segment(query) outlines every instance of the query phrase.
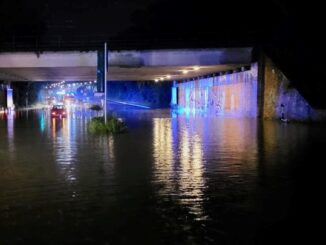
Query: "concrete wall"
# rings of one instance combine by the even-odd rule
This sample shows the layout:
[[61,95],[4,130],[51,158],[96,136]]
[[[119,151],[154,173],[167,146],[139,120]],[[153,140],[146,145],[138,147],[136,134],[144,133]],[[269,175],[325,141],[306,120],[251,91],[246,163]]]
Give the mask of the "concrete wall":
[[[326,117],[326,111],[316,110],[309,105],[309,104],[292,85],[290,81],[286,77],[275,65],[268,57],[264,57],[263,76],[263,111],[263,119],[277,119],[281,118],[283,110],[284,117],[290,120],[295,121],[301,121],[314,120],[312,121],[324,120]],[[280,107],[283,103],[284,107]]]
[[257,109],[257,64],[253,64],[250,70],[229,74],[207,78],[199,79],[193,81],[189,81],[177,84],[178,92],[178,107],[181,111],[190,112],[197,112],[204,113],[208,115],[241,116],[239,117],[257,117],[258,110]]

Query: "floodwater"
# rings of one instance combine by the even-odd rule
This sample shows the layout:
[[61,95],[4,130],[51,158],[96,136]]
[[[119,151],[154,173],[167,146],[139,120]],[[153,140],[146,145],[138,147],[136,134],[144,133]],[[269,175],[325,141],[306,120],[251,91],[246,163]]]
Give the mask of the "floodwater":
[[115,113],[126,120],[129,132],[114,136],[91,135],[87,130],[88,113],[79,112],[71,113],[67,119],[51,119],[46,111],[28,111],[7,115],[0,115],[0,244],[214,244],[271,244],[306,240],[311,242],[321,231],[315,220],[323,209],[323,174],[321,170],[326,140],[326,129],[325,125],[285,124],[277,122],[258,122],[254,119],[224,118],[214,118],[186,115],[177,115],[167,110],[134,110],[124,106]]

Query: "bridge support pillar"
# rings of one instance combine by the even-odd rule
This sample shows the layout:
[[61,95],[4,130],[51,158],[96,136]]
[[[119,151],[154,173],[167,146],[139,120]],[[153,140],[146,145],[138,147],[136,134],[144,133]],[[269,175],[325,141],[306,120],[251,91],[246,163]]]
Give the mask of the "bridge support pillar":
[[173,81],[173,84],[171,96],[171,106],[172,108],[176,107],[178,102],[177,93],[177,82],[175,81]]
[[6,87],[6,105],[7,109],[11,111],[12,110],[14,110],[13,95],[13,90],[10,85],[10,82]]

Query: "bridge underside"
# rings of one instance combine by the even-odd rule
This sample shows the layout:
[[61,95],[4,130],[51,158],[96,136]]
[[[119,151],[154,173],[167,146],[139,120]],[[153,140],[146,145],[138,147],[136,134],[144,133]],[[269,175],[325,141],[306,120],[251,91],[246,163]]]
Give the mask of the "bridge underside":
[[[112,67],[108,69],[108,80],[113,81],[153,81],[162,77],[163,77],[167,80],[172,80],[165,77],[168,75],[175,80],[180,80],[187,79],[191,77],[198,77],[230,70],[235,70],[247,65],[245,64],[230,64],[228,65],[198,66],[199,70],[194,73],[188,72],[191,74],[183,74],[182,71],[189,70],[189,71],[193,70],[193,66],[151,67],[128,68]],[[0,68],[0,80],[9,81],[63,81],[61,80],[70,81],[89,81],[96,80],[96,67],[57,67],[47,68]]]
[[[234,70],[250,65],[252,48],[234,48],[232,49],[214,49],[192,50],[162,50],[140,51],[110,51],[108,55],[108,80],[117,81],[145,81],[166,80],[180,80],[199,77],[205,75]],[[23,52],[17,53],[0,53],[0,81],[85,81],[96,80],[97,70],[97,52],[47,52],[39,54]]]

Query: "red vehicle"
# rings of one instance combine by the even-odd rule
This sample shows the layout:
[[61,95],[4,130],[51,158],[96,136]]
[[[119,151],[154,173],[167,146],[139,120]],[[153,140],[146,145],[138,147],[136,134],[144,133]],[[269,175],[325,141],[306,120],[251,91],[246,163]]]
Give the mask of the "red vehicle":
[[51,117],[54,118],[63,118],[67,116],[67,112],[65,107],[63,106],[65,105],[54,105],[51,110]]

